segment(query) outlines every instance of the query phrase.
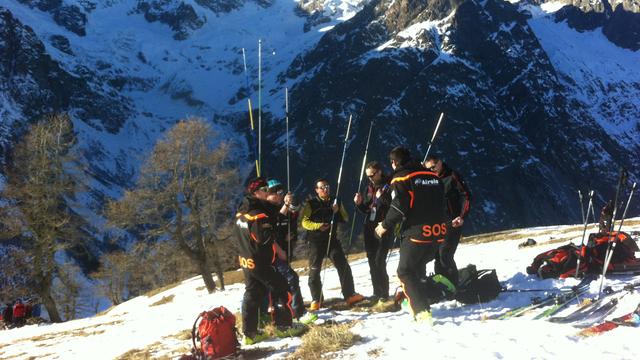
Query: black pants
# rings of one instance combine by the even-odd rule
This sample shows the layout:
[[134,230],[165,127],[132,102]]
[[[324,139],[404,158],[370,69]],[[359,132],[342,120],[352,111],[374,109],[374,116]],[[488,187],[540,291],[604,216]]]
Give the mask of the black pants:
[[435,258],[437,249],[435,244],[426,244],[416,243],[405,237],[400,246],[400,258],[397,273],[405,294],[409,300],[409,303],[414,314],[430,309],[430,298],[435,297],[430,294],[430,288],[425,282],[420,280],[424,277],[426,264]]
[[442,274],[455,285],[457,285],[458,279],[458,271],[456,263],[454,259],[454,255],[461,237],[462,227],[452,228],[454,227],[449,227],[448,232],[443,243],[438,246],[438,258],[434,265],[434,270],[436,274]]
[[304,305],[300,287],[299,284],[299,278],[296,272],[293,270],[288,262],[283,260],[277,259],[275,265],[276,269],[280,274],[284,276],[288,284],[289,291],[292,296],[292,301],[291,306],[293,310],[295,318],[299,318],[304,315],[306,311]]
[[282,275],[277,272],[273,266],[257,266],[254,270],[243,269],[245,280],[245,291],[242,306],[242,329],[244,334],[248,336],[253,336],[257,333],[259,309],[262,302],[267,292],[271,292],[271,301],[274,308],[274,313],[273,318],[276,326],[290,326],[292,323],[293,312],[291,306],[291,295],[288,291],[288,285],[286,280]]
[[386,258],[391,245],[393,233],[389,231],[380,239],[376,238],[375,231],[376,223],[366,223],[364,229],[364,240],[365,250],[367,255],[373,289],[373,295],[379,298],[387,298],[389,295],[389,279],[386,266]]
[[[322,297],[321,269],[323,260],[327,253],[328,235],[326,239],[313,239],[309,241],[309,278],[308,283],[313,301],[321,301]],[[341,286],[343,297],[346,299],[355,293],[352,273],[341,245],[337,239],[333,239],[331,242],[328,256],[337,270]]]

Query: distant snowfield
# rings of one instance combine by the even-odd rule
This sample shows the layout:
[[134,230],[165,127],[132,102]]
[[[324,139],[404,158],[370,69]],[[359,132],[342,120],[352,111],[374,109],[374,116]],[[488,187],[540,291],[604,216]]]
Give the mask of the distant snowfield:
[[[640,343],[633,341],[640,333],[639,328],[619,328],[597,337],[575,338],[578,329],[566,324],[553,324],[543,320],[532,320],[533,315],[507,320],[481,320],[487,316],[504,312],[510,308],[530,303],[530,296],[540,293],[502,293],[497,299],[485,304],[465,305],[450,301],[433,305],[434,326],[418,325],[404,312],[371,314],[339,310],[332,319],[341,322],[356,321],[352,331],[363,338],[352,347],[335,354],[339,358],[355,359],[382,358],[489,359],[559,359],[637,359],[640,354]],[[191,328],[198,313],[214,306],[223,305],[239,313],[243,291],[243,284],[229,285],[226,291],[207,294],[200,277],[193,277],[174,288],[150,297],[141,296],[113,308],[105,315],[57,324],[36,326],[0,331],[0,359],[113,359],[133,349],[152,349],[153,358],[176,358],[190,347],[190,340],[178,340],[177,335]],[[459,247],[456,258],[459,268],[471,262],[479,268],[496,268],[501,283],[510,288],[551,288],[576,285],[577,280],[539,280],[526,274],[525,269],[537,254],[570,241],[580,243],[581,226],[559,226],[515,230],[504,237],[509,240],[480,244],[464,244]],[[366,296],[372,293],[367,260],[363,259],[351,263],[357,290]],[[279,359],[291,354],[301,342],[298,337],[264,342],[251,347],[270,347],[278,349],[269,359]],[[327,298],[340,297],[338,276],[331,267],[326,274],[324,290]],[[640,301],[640,294],[632,294],[624,297],[611,317],[632,311]],[[606,284],[618,289],[628,282],[640,280],[640,276],[627,275],[607,279]],[[392,289],[399,285],[395,272],[399,255],[394,251],[388,265]],[[528,238],[534,238],[540,245],[520,250],[517,245]],[[625,226],[623,231],[640,231],[640,218],[635,218],[632,226]],[[310,298],[306,276],[300,278],[305,300]],[[165,304],[151,306],[163,298],[173,296],[173,300]],[[589,292],[597,294],[599,281],[594,281]],[[321,314],[321,319],[327,319],[328,314]],[[573,311],[575,305],[565,311]]]

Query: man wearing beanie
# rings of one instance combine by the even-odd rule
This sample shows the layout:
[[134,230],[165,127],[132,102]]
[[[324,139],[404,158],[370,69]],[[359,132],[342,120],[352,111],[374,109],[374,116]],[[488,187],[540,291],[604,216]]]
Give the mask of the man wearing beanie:
[[273,207],[268,201],[268,185],[265,179],[260,177],[250,181],[247,187],[247,194],[243,200],[236,215],[236,225],[239,253],[239,263],[243,270],[245,281],[245,290],[242,306],[242,329],[244,336],[244,343],[249,345],[266,339],[266,335],[258,331],[259,310],[261,301],[270,290],[273,309],[272,317],[276,326],[278,336],[286,336],[295,335],[292,326],[293,311],[291,307],[291,295],[288,291],[288,285],[286,280],[273,266],[276,260],[275,226],[276,214]]

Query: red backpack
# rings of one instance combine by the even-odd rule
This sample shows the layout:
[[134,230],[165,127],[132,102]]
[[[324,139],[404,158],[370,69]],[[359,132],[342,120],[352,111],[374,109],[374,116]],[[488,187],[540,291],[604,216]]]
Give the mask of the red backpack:
[[[567,278],[575,275],[577,260],[580,255],[580,249],[576,246],[572,244],[568,244],[555,249],[549,250],[540,254],[535,257],[533,262],[526,270],[528,274],[535,274],[542,279],[551,278]],[[587,263],[582,261],[580,271],[584,273],[587,269]]]
[[[192,342],[193,340],[195,358],[208,360],[219,359],[236,353],[240,347],[237,337],[236,321],[235,317],[229,310],[222,306],[203,312],[197,317],[192,329]],[[200,347],[196,344],[200,341]]]
[[608,271],[612,269],[617,265],[636,262],[635,252],[639,251],[637,244],[626,232],[605,232],[603,233],[590,234],[587,245],[589,258],[592,268],[600,273],[604,264],[606,252],[612,242],[618,242],[612,254]]

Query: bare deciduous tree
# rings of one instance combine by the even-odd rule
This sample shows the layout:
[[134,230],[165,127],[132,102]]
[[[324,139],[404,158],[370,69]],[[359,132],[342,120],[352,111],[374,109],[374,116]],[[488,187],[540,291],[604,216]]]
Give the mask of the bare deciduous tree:
[[240,181],[237,168],[230,158],[231,144],[219,139],[207,123],[200,119],[188,119],[178,123],[168,133],[165,139],[158,142],[143,167],[135,189],[126,192],[121,199],[110,203],[107,210],[108,217],[113,224],[130,229],[142,230],[149,236],[156,238],[167,238],[190,259],[202,276],[208,291],[213,292],[216,286],[211,273],[213,268],[218,274],[223,289],[223,273],[218,256],[230,256],[223,249],[219,249],[217,244],[222,243],[218,230],[233,217],[232,207]]
[[21,142],[16,145],[6,171],[7,183],[2,196],[8,200],[0,208],[3,225],[2,237],[20,240],[20,247],[25,250],[31,262],[29,278],[34,290],[39,296],[53,323],[62,321],[52,293],[54,280],[58,274],[59,268],[54,255],[76,238],[79,233],[73,220],[74,216],[68,205],[74,198],[79,184],[72,175],[75,158],[72,150],[75,140],[72,123],[68,115],[52,115],[31,127]]

